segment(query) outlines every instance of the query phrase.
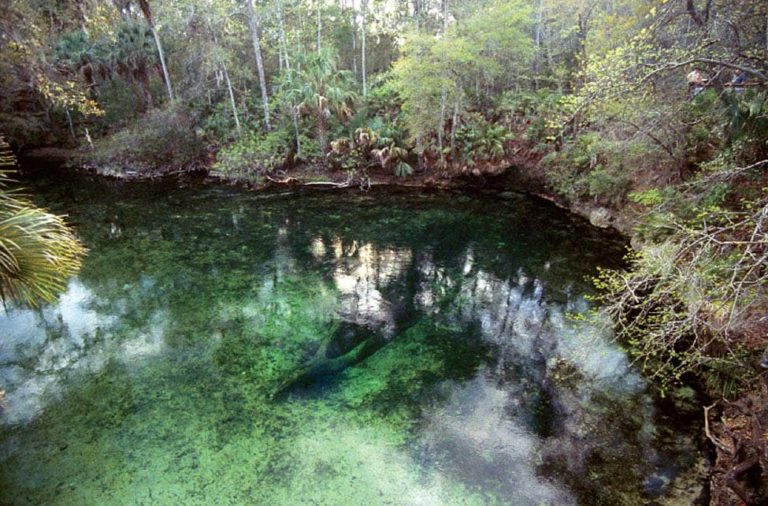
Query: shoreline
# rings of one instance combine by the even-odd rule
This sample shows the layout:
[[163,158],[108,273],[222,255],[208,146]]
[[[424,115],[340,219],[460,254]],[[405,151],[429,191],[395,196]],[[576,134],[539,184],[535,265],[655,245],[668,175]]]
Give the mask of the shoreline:
[[[202,181],[209,184],[243,188],[249,191],[263,191],[275,188],[359,189],[366,191],[374,187],[428,191],[492,192],[497,193],[512,191],[535,197],[547,201],[561,209],[585,219],[597,228],[611,230],[633,242],[633,230],[636,220],[630,209],[616,209],[588,201],[570,201],[549,191],[539,174],[538,161],[532,161],[521,157],[507,162],[502,168],[491,173],[483,173],[477,170],[465,173],[452,174],[427,171],[401,178],[381,169],[369,170],[364,181],[356,174],[350,178],[342,171],[327,170],[315,171],[316,166],[302,165],[283,171],[276,171],[276,175],[253,176],[262,180],[233,177],[212,172],[210,166],[191,169],[169,169],[157,168],[147,172],[122,168],[107,168],[91,165],[75,166],[79,151],[57,148],[39,148],[19,155],[20,167],[23,173],[29,174],[44,170],[65,168],[72,171],[120,181],[132,182],[165,180],[174,181]],[[30,170],[30,165],[37,165],[39,169]]]

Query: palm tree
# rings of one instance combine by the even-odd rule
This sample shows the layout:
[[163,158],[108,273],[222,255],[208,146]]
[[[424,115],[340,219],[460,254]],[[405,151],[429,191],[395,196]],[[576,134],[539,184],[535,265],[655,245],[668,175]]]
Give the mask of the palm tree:
[[89,87],[95,91],[96,83],[97,64],[93,52],[93,47],[86,32],[82,30],[76,30],[62,35],[54,48],[57,69],[65,74],[73,72],[81,76],[85,81]]
[[293,77],[284,81],[289,84],[286,93],[290,102],[297,104],[299,109],[309,112],[315,116],[317,128],[317,135],[322,155],[325,156],[327,152],[327,119],[333,115],[343,120],[351,115],[351,105],[356,97],[351,76],[348,71],[338,71],[335,54],[329,49],[324,48],[318,52],[298,54],[295,59],[295,70],[291,71]]
[[128,81],[133,81],[139,86],[146,110],[153,109],[153,99],[150,87],[150,78],[151,70],[155,62],[155,52],[152,47],[152,32],[136,21],[130,20],[121,24],[116,31],[116,39],[114,43],[106,44],[102,43],[96,44],[94,51],[103,61],[107,62],[107,66]]
[[10,170],[15,164],[15,159],[4,139],[0,135],[0,299],[4,304],[9,301],[35,306],[40,301],[52,301],[65,286],[68,278],[79,270],[85,249],[61,217],[49,213],[25,200],[8,188]]

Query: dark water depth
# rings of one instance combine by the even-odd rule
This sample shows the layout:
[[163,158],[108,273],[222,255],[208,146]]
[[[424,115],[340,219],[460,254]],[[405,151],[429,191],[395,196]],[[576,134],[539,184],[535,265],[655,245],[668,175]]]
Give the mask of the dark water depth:
[[623,244],[546,204],[517,195],[489,198],[448,195],[329,193],[254,194],[225,189],[181,189],[160,185],[78,180],[30,182],[39,202],[69,216],[90,250],[82,271],[56,303],[38,310],[12,309],[0,318],[0,389],[6,390],[6,408],[0,416],[0,504],[254,504],[277,505],[642,504],[661,491],[691,460],[692,444],[649,396],[644,379],[630,367],[622,350],[594,328],[570,317],[588,310],[589,277],[600,266],[617,265]]

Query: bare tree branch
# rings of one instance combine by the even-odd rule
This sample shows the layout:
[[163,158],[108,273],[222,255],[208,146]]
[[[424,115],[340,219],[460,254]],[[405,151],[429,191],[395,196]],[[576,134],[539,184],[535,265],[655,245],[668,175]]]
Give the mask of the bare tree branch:
[[697,63],[704,63],[710,65],[716,65],[741,70],[768,83],[768,75],[757,69],[750,67],[722,60],[700,57],[678,62],[671,62],[666,64],[661,67],[655,69],[644,77],[640,82],[646,81],[660,73],[691,65]]

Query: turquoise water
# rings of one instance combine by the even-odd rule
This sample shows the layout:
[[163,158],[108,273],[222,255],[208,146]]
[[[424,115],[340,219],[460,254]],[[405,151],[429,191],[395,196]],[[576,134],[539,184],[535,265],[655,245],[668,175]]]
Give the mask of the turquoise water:
[[259,194],[216,188],[189,188],[75,179],[31,182],[38,201],[71,218],[91,253],[58,302],[38,310],[10,309],[0,320],[0,387],[7,392],[0,424],[0,501],[4,504],[367,504],[640,504],[665,491],[676,474],[690,464],[692,443],[647,392],[646,384],[619,348],[597,330],[570,317],[588,309],[589,278],[598,266],[615,266],[623,251],[622,243],[543,203],[519,195],[489,196],[306,192]]

